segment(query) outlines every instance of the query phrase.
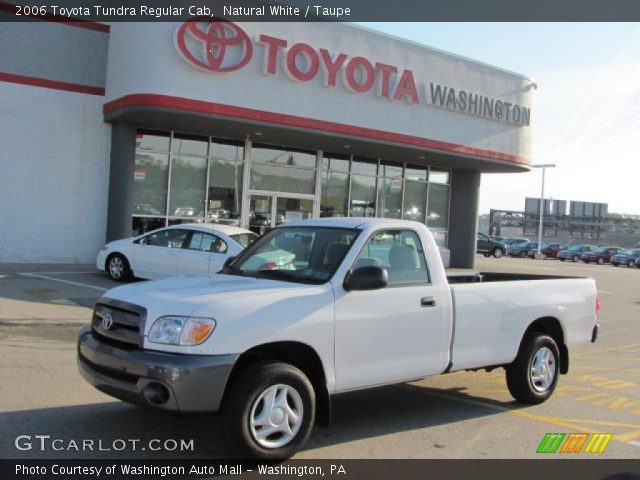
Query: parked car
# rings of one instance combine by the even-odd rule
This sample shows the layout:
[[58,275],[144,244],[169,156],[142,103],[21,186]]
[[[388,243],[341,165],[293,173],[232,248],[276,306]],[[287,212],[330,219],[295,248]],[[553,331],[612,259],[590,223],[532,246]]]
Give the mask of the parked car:
[[[540,251],[544,256],[544,258],[548,258],[555,259],[560,251],[564,250],[568,247],[562,244],[556,243],[549,244],[542,244]],[[537,253],[537,247],[534,249],[530,249],[527,255],[531,258],[535,258],[535,254]]]
[[[561,374],[567,374],[574,345],[597,341],[597,315],[600,304],[594,279],[506,273],[456,273],[448,279],[433,236],[424,224],[405,220],[348,218],[293,221],[269,231],[215,275],[174,278],[123,286],[104,293],[95,307],[91,323],[78,334],[77,365],[84,379],[101,391],[123,400],[162,410],[189,413],[220,410],[222,431],[238,458],[284,459],[293,455],[306,443],[315,424],[328,425],[333,394],[412,380],[455,371],[505,368],[507,389],[518,402],[538,405],[552,396]],[[296,263],[295,269],[255,270],[253,259],[285,237],[309,239],[307,261]]]
[[179,275],[186,275],[214,273],[221,269],[228,257],[237,255],[257,237],[255,233],[236,227],[225,225],[199,224],[181,224],[156,230],[136,237],[108,242],[98,253],[96,265],[99,270],[106,271],[110,278],[116,281],[126,281],[136,277],[146,279],[155,279]]
[[636,258],[635,263],[636,268],[640,268],[640,256]]
[[516,244],[510,246],[507,251],[508,255],[514,257],[526,258],[528,254],[531,249],[537,250],[537,242],[525,242]]
[[503,243],[507,246],[507,250],[510,246],[518,244],[529,242],[530,240],[526,238],[516,237],[508,237],[504,239],[501,243]]
[[493,256],[496,258],[499,258],[506,254],[506,246],[502,243],[492,240],[487,236],[481,233],[477,233],[477,247],[476,252],[482,254],[486,257]]
[[640,256],[640,249],[631,249],[624,252],[615,255],[611,258],[610,263],[615,266],[623,265],[627,265],[627,267],[631,268],[635,265],[636,261]]
[[567,249],[562,251],[558,253],[557,258],[562,261],[568,260],[572,260],[574,262],[578,262],[580,259],[582,254],[588,252],[595,250],[597,247],[593,245],[573,245]]
[[599,264],[609,263],[611,258],[616,254],[624,252],[624,249],[617,247],[604,247],[600,247],[590,252],[583,253],[580,259],[586,263],[595,262]]

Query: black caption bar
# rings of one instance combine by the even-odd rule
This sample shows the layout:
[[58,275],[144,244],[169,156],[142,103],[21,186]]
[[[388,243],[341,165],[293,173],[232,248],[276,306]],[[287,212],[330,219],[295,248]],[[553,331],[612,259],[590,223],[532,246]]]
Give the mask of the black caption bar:
[[441,22],[445,21],[478,22],[568,21],[575,22],[627,22],[640,21],[640,1],[630,0],[537,0],[533,1],[511,0],[396,0],[392,2],[385,0],[143,0],[135,2],[119,0],[0,0],[0,21],[32,21],[58,17],[72,21],[111,22],[128,21],[184,21],[194,17],[224,18],[233,21],[277,21],[281,22],[328,21],[356,21],[399,22],[410,21]]
[[191,460],[15,460],[0,460],[0,476],[3,480],[16,479],[110,479],[114,480],[135,478],[143,480],[160,479],[199,479],[229,476],[240,479],[273,478],[284,479],[305,478],[386,480],[396,478],[407,480],[420,480],[433,478],[440,480],[467,480],[475,478],[497,480],[522,480],[546,478],[593,480],[640,480],[640,460],[590,460],[586,459],[546,460],[307,460],[290,460],[282,463],[254,464],[239,461]]

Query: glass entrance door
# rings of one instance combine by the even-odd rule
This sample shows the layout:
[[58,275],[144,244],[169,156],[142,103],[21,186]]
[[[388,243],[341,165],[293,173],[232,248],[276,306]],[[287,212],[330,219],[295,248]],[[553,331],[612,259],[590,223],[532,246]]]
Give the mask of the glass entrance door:
[[312,218],[313,215],[314,199],[291,195],[272,195],[260,193],[260,194],[250,194],[249,209],[248,228],[252,231],[260,235],[264,234],[268,230],[284,222]]

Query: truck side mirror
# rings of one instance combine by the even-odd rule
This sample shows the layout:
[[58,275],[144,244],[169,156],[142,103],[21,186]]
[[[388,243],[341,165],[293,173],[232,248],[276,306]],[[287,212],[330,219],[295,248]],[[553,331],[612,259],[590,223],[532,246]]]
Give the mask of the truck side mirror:
[[373,290],[385,288],[388,283],[388,275],[387,270],[378,266],[364,266],[348,272],[343,283],[343,287],[346,291],[357,290]]

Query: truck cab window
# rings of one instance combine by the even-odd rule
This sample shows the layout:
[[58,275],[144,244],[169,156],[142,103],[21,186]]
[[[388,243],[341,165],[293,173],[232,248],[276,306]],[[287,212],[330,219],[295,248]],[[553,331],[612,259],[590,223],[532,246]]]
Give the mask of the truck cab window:
[[429,283],[429,276],[422,245],[416,233],[410,230],[386,230],[373,234],[362,249],[355,261],[352,268],[358,268],[364,266],[379,266],[387,270],[389,278],[389,285],[403,285]]

